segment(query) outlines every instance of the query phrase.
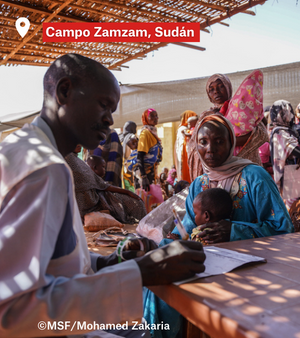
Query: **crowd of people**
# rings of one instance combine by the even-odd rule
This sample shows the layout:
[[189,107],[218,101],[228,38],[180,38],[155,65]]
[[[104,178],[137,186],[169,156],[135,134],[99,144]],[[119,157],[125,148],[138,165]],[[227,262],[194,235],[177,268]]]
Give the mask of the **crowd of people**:
[[[92,337],[136,337],[179,338],[182,334],[182,317],[145,287],[154,285],[167,284],[187,278],[204,271],[203,245],[291,233],[296,231],[287,210],[300,199],[286,188],[285,178],[293,179],[293,174],[284,170],[288,166],[296,170],[300,153],[298,129],[300,116],[300,104],[294,112],[291,103],[280,99],[270,107],[263,109],[263,74],[258,70],[250,73],[234,94],[229,77],[218,73],[208,79],[206,89],[208,97],[213,106],[204,112],[186,111],[182,113],[174,148],[174,165],[159,172],[158,167],[162,160],[163,148],[157,130],[159,112],[150,107],[141,113],[142,129],[138,137],[136,123],[128,120],[119,136],[113,128],[112,114],[116,110],[120,97],[120,89],[112,73],[96,61],[76,54],[68,54],[57,59],[49,68],[44,79],[44,101],[40,116],[31,123],[7,137],[1,144],[0,179],[0,235],[1,253],[5,259],[0,264],[2,277],[0,287],[0,335],[11,337],[37,337],[42,334],[37,325],[40,320],[47,321],[82,320],[101,323],[116,323],[131,322],[143,316],[151,325],[163,321],[170,323],[170,330],[140,330],[133,332],[130,327],[126,330],[92,332]],[[119,252],[106,256],[89,253],[83,229],[84,216],[92,212],[105,210],[121,223],[139,223],[137,230],[143,235],[136,250],[136,240],[129,239],[122,254],[121,265]],[[151,195],[154,186],[160,186],[161,200],[148,214],[140,191]],[[193,240],[184,242],[173,222],[173,208],[180,207],[184,227]],[[90,336],[83,328],[76,327],[72,334]],[[69,336],[70,328],[66,327],[58,333]],[[83,160],[78,157],[82,146],[85,150]],[[5,264],[12,256],[14,260],[10,265]],[[155,239],[150,236],[157,230]]]

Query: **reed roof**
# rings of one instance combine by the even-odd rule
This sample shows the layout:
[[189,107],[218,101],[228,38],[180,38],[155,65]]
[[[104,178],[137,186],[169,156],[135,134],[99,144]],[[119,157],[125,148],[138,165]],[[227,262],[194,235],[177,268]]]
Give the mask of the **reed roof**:
[[[131,60],[144,57],[147,53],[167,45],[167,43],[149,43],[144,42],[134,43],[95,43],[91,42],[81,43],[44,43],[42,31],[44,22],[182,22],[199,22],[201,29],[205,31],[210,26],[216,23],[226,24],[221,21],[240,12],[245,12],[249,14],[256,14],[248,9],[266,1],[264,0],[189,0],[185,1],[171,0],[57,0],[0,0],[0,65],[20,64],[24,65],[49,66],[57,57],[70,52],[75,52],[97,60],[110,69],[117,69],[125,63]],[[15,27],[15,21],[20,17],[25,17],[29,19],[31,24],[30,29],[26,36],[22,39]]]

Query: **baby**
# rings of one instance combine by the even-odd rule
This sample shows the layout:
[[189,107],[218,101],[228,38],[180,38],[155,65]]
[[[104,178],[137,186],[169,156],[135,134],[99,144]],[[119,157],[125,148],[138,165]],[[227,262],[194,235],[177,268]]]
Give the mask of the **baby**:
[[220,188],[211,188],[204,191],[198,194],[194,200],[193,204],[193,208],[195,215],[195,222],[197,227],[193,229],[191,236],[192,240],[198,241],[202,242],[201,238],[197,235],[204,230],[200,230],[200,226],[207,223],[218,222],[226,219],[230,219],[232,208],[233,203],[229,193],[225,190]]
[[[223,189],[219,188],[212,188],[203,191],[197,195],[193,202],[193,208],[195,216],[195,222],[197,227],[193,229],[191,236],[192,240],[197,241],[202,241],[198,234],[204,230],[199,230],[200,226],[207,223],[217,222],[226,219],[230,219],[232,208],[233,203],[229,193]],[[179,239],[178,234],[168,233],[167,238],[175,239]]]
[[87,160],[87,163],[92,170],[99,176],[102,178],[104,178],[106,171],[106,163],[104,159],[100,156],[92,155],[93,156],[89,156]]
[[184,134],[189,137],[191,137],[192,134],[198,121],[198,116],[193,116],[189,118],[188,118],[187,122],[188,122],[187,126],[187,130],[184,130]]

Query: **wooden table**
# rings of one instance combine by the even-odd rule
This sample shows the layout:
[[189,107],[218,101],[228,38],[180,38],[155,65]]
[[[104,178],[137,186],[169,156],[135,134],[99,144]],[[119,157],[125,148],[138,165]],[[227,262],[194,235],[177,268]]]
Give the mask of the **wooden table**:
[[219,244],[220,247],[267,258],[267,262],[239,268],[230,273],[196,280],[189,284],[151,287],[152,291],[182,314],[187,320],[214,338],[268,337],[273,338],[300,338],[300,233],[291,234]]

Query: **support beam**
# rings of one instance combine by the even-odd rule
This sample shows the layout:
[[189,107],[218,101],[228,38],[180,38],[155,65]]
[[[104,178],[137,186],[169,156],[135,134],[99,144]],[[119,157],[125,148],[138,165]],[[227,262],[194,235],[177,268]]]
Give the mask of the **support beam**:
[[145,53],[147,54],[152,51],[156,50],[159,48],[164,47],[169,44],[167,43],[159,43],[161,44],[153,45],[155,46],[149,48],[130,57],[126,58],[126,59],[116,63],[109,66],[108,69],[113,69],[120,66],[121,65],[129,61],[130,61],[139,57],[143,57],[145,54]]
[[205,51],[206,49],[206,48],[198,46],[192,45],[186,43],[180,42],[172,42],[174,43],[170,43],[176,45],[183,47],[194,49],[200,51]]
[[223,13],[219,16],[210,20],[208,20],[204,23],[200,25],[204,28],[212,25],[232,16],[241,12],[243,12],[248,9],[255,6],[260,4],[260,5],[264,4],[267,0],[252,0],[247,3],[236,7],[232,10],[225,13]]
[[[13,56],[29,41],[42,29],[43,25],[43,23],[42,23],[34,29],[33,33],[24,38],[22,42],[3,60],[0,61],[0,65],[7,63],[9,59]],[[62,10],[72,2],[74,0],[67,0],[50,15],[44,20],[44,23],[49,22]]]
[[[6,0],[0,0],[0,3],[3,3],[13,7],[16,7],[21,9],[30,11],[36,13],[44,14],[47,15],[51,15],[52,11],[39,7],[33,7],[29,5],[22,3],[18,3],[14,1]],[[77,22],[89,22],[89,21],[69,15],[64,15],[60,14],[59,17],[64,20],[68,21]],[[100,15],[110,17],[119,21],[123,19],[121,17],[107,12],[104,12],[98,11],[98,15]],[[131,22],[135,22],[137,21],[125,18],[123,20],[126,21]],[[62,2],[60,7],[59,8],[66,2]],[[87,9],[84,10],[87,11]],[[68,4],[69,5],[70,1]]]

